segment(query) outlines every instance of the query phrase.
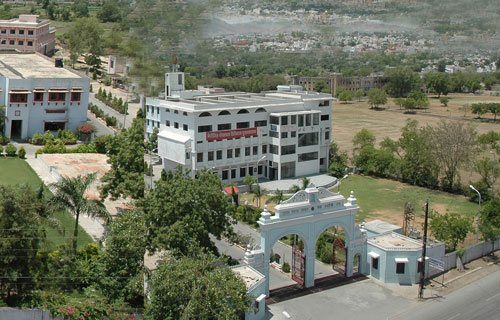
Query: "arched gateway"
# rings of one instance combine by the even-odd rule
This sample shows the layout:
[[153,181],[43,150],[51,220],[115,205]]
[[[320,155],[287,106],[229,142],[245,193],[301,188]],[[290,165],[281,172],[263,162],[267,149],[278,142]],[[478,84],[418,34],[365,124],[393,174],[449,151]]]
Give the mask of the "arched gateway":
[[[246,251],[244,262],[259,270],[265,276],[266,286],[266,294],[269,295],[269,263],[272,249],[275,243],[284,236],[291,234],[295,234],[301,237],[304,242],[303,252],[298,254],[294,249],[294,259],[293,264],[298,264],[302,271],[303,281],[306,288],[314,286],[314,275],[316,242],[323,231],[331,227],[337,226],[343,228],[345,232],[346,262],[345,276],[350,277],[353,273],[353,263],[355,256],[359,259],[358,271],[366,274],[366,236],[355,223],[355,216],[359,208],[352,192],[350,197],[346,200],[342,195],[331,192],[324,188],[311,186],[305,190],[296,193],[289,199],[276,206],[274,217],[265,208],[258,222],[260,226],[261,236],[261,242],[260,249]],[[300,278],[300,273],[295,271]]]

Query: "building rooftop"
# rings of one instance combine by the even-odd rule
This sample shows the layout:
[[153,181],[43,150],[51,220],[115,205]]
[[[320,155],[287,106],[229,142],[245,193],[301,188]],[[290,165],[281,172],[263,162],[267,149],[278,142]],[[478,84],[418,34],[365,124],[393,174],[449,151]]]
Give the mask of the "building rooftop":
[[0,25],[31,25],[35,26],[47,23],[51,23],[50,22],[49,20],[41,20],[38,15],[21,15],[17,18],[15,18],[7,20],[0,20]]
[[394,232],[384,234],[370,238],[367,240],[369,244],[377,246],[383,249],[390,250],[416,250],[421,249],[422,245],[421,241],[416,240],[402,235]]
[[79,75],[67,69],[56,67],[53,61],[37,53],[31,53],[27,54],[21,53],[4,53],[0,52],[0,75],[12,79],[22,79],[45,78],[82,78]]
[[399,230],[401,229],[401,227],[381,220],[371,220],[373,221],[366,222],[364,226],[365,229],[378,234],[382,234]]
[[171,107],[182,110],[191,111],[217,111],[231,109],[236,109],[256,107],[267,107],[302,104],[303,101],[314,100],[329,100],[333,99],[331,95],[321,93],[301,91],[293,92],[270,91],[258,94],[252,93],[235,92],[229,93],[220,93],[197,95],[190,99],[176,98],[168,98],[167,100],[155,98],[147,98],[148,102],[158,106]]
[[264,276],[259,272],[253,268],[249,266],[244,265],[240,265],[232,268],[231,269],[239,278],[243,280],[245,284],[248,291],[249,291],[262,280],[264,279]]

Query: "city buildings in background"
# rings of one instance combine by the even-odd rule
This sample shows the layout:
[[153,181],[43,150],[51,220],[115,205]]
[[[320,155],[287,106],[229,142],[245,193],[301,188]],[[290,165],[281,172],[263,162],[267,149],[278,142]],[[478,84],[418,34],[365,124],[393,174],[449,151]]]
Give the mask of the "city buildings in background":
[[286,85],[278,86],[277,91],[263,92],[258,94],[240,92],[226,93],[223,89],[200,87],[196,90],[184,90],[184,72],[166,73],[165,98],[145,98],[147,135],[150,136],[155,128],[159,129],[158,140],[158,153],[162,160],[164,169],[171,170],[180,165],[194,172],[204,168],[215,170],[224,182],[239,181],[248,175],[275,180],[326,172],[328,168],[328,155],[332,129],[332,96],[328,94],[304,91],[301,86]]
[[21,15],[17,18],[6,20],[0,20],[0,50],[13,50],[21,52],[37,52],[46,55],[50,55],[54,52],[55,46],[55,30],[50,25],[50,20],[40,20],[37,15]]
[[56,60],[55,64],[49,58],[37,53],[0,53],[0,105],[5,105],[5,135],[12,139],[25,139],[30,137],[34,134],[63,129],[75,131],[79,125],[86,122],[88,105],[90,80],[64,68],[60,60]]
[[329,76],[317,77],[312,77],[292,76],[288,78],[288,82],[293,85],[299,85],[310,91],[318,90],[318,84],[321,83],[327,87],[334,97],[341,90],[353,91],[362,90],[366,92],[373,88],[383,88],[387,81],[383,74],[372,74],[368,76],[345,76],[339,73],[334,73]]

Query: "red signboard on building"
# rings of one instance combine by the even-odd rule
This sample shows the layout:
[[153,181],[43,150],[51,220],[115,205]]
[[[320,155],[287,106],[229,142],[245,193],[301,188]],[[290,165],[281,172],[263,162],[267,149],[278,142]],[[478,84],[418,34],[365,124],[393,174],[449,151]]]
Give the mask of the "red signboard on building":
[[209,142],[225,140],[234,139],[238,139],[244,137],[253,137],[257,136],[257,128],[243,128],[245,129],[226,130],[206,132],[206,140]]

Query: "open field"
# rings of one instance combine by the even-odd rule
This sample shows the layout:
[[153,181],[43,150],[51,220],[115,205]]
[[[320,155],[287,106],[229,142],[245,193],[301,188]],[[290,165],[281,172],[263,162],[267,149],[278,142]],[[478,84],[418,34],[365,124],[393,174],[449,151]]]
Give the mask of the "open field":
[[414,203],[416,220],[415,227],[420,230],[424,215],[423,206],[427,198],[430,203],[430,208],[440,213],[445,213],[448,211],[462,213],[471,216],[478,212],[478,205],[469,201],[466,197],[410,185],[391,180],[358,175],[353,175],[342,181],[340,188],[340,192],[347,198],[352,189],[360,207],[360,211],[357,218],[358,221],[380,219],[401,226],[403,225],[403,216],[404,206],[406,202]]
[[[21,184],[26,184],[37,190],[42,182],[29,165],[23,160],[16,158],[0,158],[0,184],[6,184],[10,185]],[[60,233],[55,229],[51,227],[47,227],[46,234],[48,242],[54,246],[65,243],[70,240],[73,230],[75,220],[68,212],[56,212],[54,215],[56,219],[60,221],[61,225],[64,230],[63,234]],[[79,226],[78,245],[81,246],[91,242],[93,241],[88,234]]]
[[462,94],[451,94],[447,96],[451,99],[447,107],[443,107],[437,98],[432,97],[429,99],[431,104],[429,109],[425,110],[418,110],[416,114],[406,114],[396,106],[391,99],[387,105],[387,109],[379,111],[369,109],[369,104],[365,101],[348,103],[346,104],[338,102],[334,104],[333,113],[333,138],[342,150],[349,152],[352,150],[352,139],[355,133],[364,128],[368,129],[374,132],[379,142],[386,137],[396,139],[400,137],[400,131],[408,119],[413,119],[418,121],[420,125],[433,125],[443,120],[468,121],[474,125],[479,133],[483,133],[491,130],[500,130],[500,120],[495,123],[488,121],[482,121],[475,119],[475,115],[471,114],[470,110],[464,112],[464,105],[483,102],[500,102],[500,97],[492,96],[485,96]]

